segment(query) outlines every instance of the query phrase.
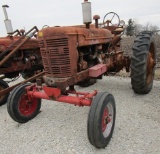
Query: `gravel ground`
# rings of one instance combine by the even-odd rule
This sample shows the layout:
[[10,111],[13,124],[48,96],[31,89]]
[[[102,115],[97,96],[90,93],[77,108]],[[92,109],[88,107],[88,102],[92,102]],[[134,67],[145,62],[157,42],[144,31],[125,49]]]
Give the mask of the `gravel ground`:
[[65,154],[113,154],[160,154],[160,81],[155,81],[153,90],[147,95],[137,95],[132,91],[130,83],[130,78],[114,77],[104,77],[103,80],[100,80],[94,85],[85,89],[77,87],[77,90],[84,91],[92,91],[95,89],[102,91],[106,90],[114,95],[116,101],[117,113],[115,129],[111,143],[104,149],[96,149],[90,144],[87,138],[87,118],[89,110],[89,107],[77,107],[72,105],[44,100],[42,104],[41,113],[37,117],[25,124],[19,124],[13,121],[9,116],[6,110],[6,105],[0,107],[0,154],[31,154],[29,153],[38,154],[58,154],[56,153]]

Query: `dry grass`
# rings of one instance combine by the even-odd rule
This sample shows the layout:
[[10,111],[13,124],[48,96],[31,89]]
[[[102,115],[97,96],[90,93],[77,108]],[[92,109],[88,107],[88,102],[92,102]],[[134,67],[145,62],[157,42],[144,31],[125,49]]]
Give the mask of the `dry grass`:
[[160,68],[157,68],[155,72],[155,80],[160,80]]
[[[124,53],[130,56],[131,56],[132,52],[132,46],[134,42],[134,39],[137,37],[123,37],[121,43],[122,46],[121,47],[122,51],[124,51]],[[156,58],[157,67],[155,73],[155,80],[160,80],[160,67],[159,69],[160,63],[160,37],[158,34],[157,36],[156,34],[155,39],[157,50],[157,60]],[[130,77],[130,73],[126,73],[125,70],[123,70],[118,73],[116,74],[119,76],[126,77]]]
[[[117,76],[126,77],[130,77],[130,73],[128,73],[124,70],[123,70],[116,74]],[[156,80],[160,80],[160,68],[157,68],[155,72],[155,76],[154,79]]]
[[[122,47],[121,48],[123,52],[124,50],[124,53],[130,56],[132,52],[132,46],[136,37],[123,37],[121,43]],[[154,36],[155,40],[157,49],[157,62],[160,63],[160,35],[156,35]]]

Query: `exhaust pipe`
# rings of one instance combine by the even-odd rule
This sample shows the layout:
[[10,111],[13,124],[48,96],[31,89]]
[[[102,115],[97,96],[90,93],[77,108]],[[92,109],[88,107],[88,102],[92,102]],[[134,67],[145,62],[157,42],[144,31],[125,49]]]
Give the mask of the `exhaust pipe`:
[[6,8],[10,8],[9,7],[8,5],[4,5],[2,6],[5,18],[5,20],[4,21],[7,33],[8,34],[10,35],[13,34],[13,30],[11,20],[8,19],[8,17],[7,13]]
[[90,28],[90,23],[92,23],[92,15],[91,6],[91,2],[88,2],[88,0],[84,0],[84,2],[82,4],[82,9],[83,19],[83,23],[86,24],[86,28],[90,29],[88,28]]

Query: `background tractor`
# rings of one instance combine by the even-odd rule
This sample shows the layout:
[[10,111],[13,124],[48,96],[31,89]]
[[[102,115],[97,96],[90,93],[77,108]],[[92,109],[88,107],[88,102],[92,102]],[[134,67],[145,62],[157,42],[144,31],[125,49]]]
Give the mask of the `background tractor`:
[[131,71],[132,87],[136,93],[147,93],[151,90],[153,81],[155,61],[155,52],[156,50],[153,37],[150,32],[144,32],[139,35],[135,41],[133,47],[133,54],[131,59],[121,51],[120,41],[124,30],[124,22],[120,20],[119,16],[113,12],[107,13],[104,17],[102,23],[99,23],[100,16],[96,15],[94,16],[95,24],[91,24],[92,20],[91,9],[91,3],[86,0],[82,3],[83,21],[84,25],[58,27],[60,26],[52,27],[48,27],[43,29],[38,32],[38,40],[42,58],[45,74],[42,79],[37,79],[35,84],[28,83],[17,87],[10,94],[7,105],[8,112],[12,119],[20,123],[24,123],[33,118],[38,114],[41,106],[41,99],[45,99],[68,103],[80,106],[90,106],[90,111],[89,111],[87,128],[88,138],[91,144],[98,148],[104,148],[110,141],[114,129],[116,112],[115,101],[113,95],[106,92],[100,92],[94,91],[89,93],[76,91],[74,85],[78,84],[82,86],[88,86],[95,83],[96,79],[100,79],[109,73],[115,74],[124,68],[129,72],[131,62]]
[[[40,71],[43,69],[39,46],[38,44],[38,40],[36,38],[32,38],[38,31],[37,27],[34,27],[26,33],[25,34],[24,30],[18,31],[20,30],[13,31],[12,27],[11,22],[8,18],[6,10],[7,5],[5,5],[1,7],[3,7],[5,18],[5,20],[4,20],[8,36],[4,37],[0,37],[0,76],[1,74],[0,83],[0,105],[2,105],[7,102],[8,95],[11,90],[14,86],[9,88],[9,87],[8,83],[14,81],[20,77],[20,73],[24,79],[27,79],[31,77],[35,74],[35,71]],[[6,81],[6,78],[11,79],[10,81]]]

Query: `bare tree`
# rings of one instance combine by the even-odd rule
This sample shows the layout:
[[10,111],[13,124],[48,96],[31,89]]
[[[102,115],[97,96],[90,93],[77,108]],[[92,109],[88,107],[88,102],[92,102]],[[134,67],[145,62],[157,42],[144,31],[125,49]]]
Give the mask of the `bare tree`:
[[153,23],[148,22],[144,25],[139,24],[135,23],[134,24],[134,28],[135,26],[134,31],[134,35],[136,35],[141,32],[144,31],[150,31],[156,34],[156,33],[160,31],[160,28],[156,25],[151,24]]
[[143,26],[143,30],[146,31],[150,31],[150,26],[153,25],[149,22],[148,22]]
[[135,27],[134,30],[134,35],[136,35],[140,33],[142,30],[143,32],[143,25],[139,24],[135,24],[134,27]]
[[151,31],[156,34],[159,30],[160,32],[160,28],[156,25],[151,25],[150,27],[150,31]]

